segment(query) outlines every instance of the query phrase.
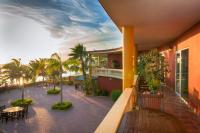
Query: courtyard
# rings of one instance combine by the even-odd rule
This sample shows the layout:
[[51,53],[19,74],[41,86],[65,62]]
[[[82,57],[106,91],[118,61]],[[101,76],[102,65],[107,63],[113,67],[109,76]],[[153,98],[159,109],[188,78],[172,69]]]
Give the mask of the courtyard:
[[[34,87],[29,87],[25,88],[25,98],[33,98],[33,103],[29,108],[28,118],[26,119],[15,120],[13,121],[9,120],[7,124],[4,122],[0,124],[0,128],[3,132],[8,133],[91,133],[95,130],[107,113],[113,104],[112,100],[108,97],[100,96],[86,96],[80,91],[75,90],[73,86],[64,85],[63,88],[63,96],[64,100],[68,100],[72,102],[73,107],[66,111],[60,111],[52,110],[51,107],[52,104],[60,100],[60,95],[47,95],[46,92],[48,88],[44,88],[36,86]],[[0,94],[0,104],[3,105],[10,106],[10,102],[13,100],[21,97],[21,91],[17,89],[14,90],[6,91]]]

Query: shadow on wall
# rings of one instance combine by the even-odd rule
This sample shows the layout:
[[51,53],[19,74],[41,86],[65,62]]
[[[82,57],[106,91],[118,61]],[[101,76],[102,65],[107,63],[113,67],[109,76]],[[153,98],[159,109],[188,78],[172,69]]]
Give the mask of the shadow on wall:
[[195,87],[193,90],[193,94],[190,94],[189,97],[189,104],[191,108],[194,112],[195,113],[199,116],[200,116],[200,100],[198,99],[199,95],[199,93]]

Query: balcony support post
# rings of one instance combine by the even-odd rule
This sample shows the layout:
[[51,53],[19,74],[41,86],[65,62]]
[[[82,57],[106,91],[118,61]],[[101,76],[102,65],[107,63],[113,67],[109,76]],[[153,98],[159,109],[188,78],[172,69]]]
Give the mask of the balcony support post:
[[123,90],[125,90],[127,88],[133,87],[134,77],[135,73],[136,75],[137,58],[137,51],[136,44],[134,42],[134,27],[127,26],[123,26],[125,27],[122,27],[123,39]]
[[[137,60],[137,48],[135,43],[134,42],[134,27],[124,26],[123,28],[122,26],[123,40],[123,73],[123,91],[127,88],[133,88],[133,91],[134,93],[136,91],[134,85],[133,87],[134,81],[134,75],[136,74]],[[129,106],[126,110],[126,111],[130,111],[132,110],[134,106],[136,101],[134,100],[136,95],[132,94],[130,98]]]

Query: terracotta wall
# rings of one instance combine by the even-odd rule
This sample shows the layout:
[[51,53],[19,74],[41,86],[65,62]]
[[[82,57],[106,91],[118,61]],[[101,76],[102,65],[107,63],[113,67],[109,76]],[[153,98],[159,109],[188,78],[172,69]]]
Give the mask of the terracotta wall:
[[166,78],[166,82],[169,87],[173,89],[175,88],[175,58],[176,50],[174,49],[166,49],[168,50],[164,50],[163,53],[165,57],[165,59],[168,64],[168,71],[169,71],[166,76],[167,76]]
[[[166,59],[169,63],[169,67],[170,73],[168,74],[167,81],[171,87],[175,88],[175,53],[178,49],[179,50],[187,48],[189,49],[189,64],[188,68],[189,76],[188,80],[189,96],[189,101],[190,99],[193,105],[196,106],[200,106],[200,28],[200,23],[199,23],[186,32],[175,41],[169,45],[171,47],[164,51],[164,53],[166,57]],[[199,107],[199,111],[200,109],[200,107]]]
[[111,92],[113,90],[122,90],[122,80],[120,79],[113,78],[107,77],[103,77],[99,76],[97,79],[98,84],[101,90],[108,90],[106,91]]
[[120,53],[112,53],[114,54],[110,53],[112,54],[108,54],[108,68],[113,68],[112,65],[112,61],[115,60],[119,63],[119,68],[117,69],[122,69],[122,54]]

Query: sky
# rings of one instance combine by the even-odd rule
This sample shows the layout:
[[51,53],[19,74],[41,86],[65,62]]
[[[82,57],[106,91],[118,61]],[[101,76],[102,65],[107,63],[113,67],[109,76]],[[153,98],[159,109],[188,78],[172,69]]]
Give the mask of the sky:
[[27,63],[31,60],[38,58],[50,57],[51,53],[58,52],[63,58],[67,58],[68,53],[70,52],[70,48],[74,47],[78,43],[82,43],[86,46],[87,50],[93,50],[115,48],[121,46],[121,33],[109,17],[101,6],[98,0],[0,0],[0,64],[7,63],[13,58],[21,58],[23,63]]

